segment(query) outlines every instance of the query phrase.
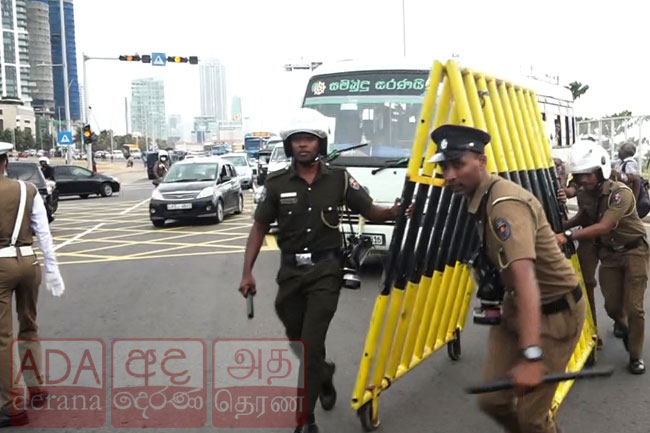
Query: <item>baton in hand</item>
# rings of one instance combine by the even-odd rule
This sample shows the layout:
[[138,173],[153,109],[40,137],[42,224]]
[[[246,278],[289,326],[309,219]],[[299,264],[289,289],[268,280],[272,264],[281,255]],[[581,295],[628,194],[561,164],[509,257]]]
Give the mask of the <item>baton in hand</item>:
[[249,292],[247,295],[247,314],[249,319],[252,319],[254,316],[254,309],[253,294]]
[[[597,370],[593,370],[589,369],[576,372],[571,372],[548,374],[543,377],[543,383],[558,383],[564,381],[596,378],[603,377],[610,377],[613,373],[613,368],[607,368],[609,369]],[[513,389],[515,385],[512,379],[505,379],[482,385],[468,387],[465,391],[469,394],[480,394]]]

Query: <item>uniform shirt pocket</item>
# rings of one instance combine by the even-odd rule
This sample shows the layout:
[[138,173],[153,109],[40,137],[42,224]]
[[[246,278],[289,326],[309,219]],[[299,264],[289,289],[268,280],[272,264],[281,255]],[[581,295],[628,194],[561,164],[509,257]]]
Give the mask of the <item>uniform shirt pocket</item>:
[[340,223],[340,214],[338,206],[334,205],[329,205],[323,207],[321,211],[321,219],[324,225],[330,228],[337,229]]

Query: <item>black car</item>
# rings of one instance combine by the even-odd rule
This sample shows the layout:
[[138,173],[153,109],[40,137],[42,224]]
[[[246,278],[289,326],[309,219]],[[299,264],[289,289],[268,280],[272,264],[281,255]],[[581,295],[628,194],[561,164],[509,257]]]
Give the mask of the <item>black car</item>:
[[114,177],[93,172],[82,167],[71,165],[54,166],[55,177],[59,196],[64,196],[77,195],[83,198],[87,198],[90,194],[97,194],[105,197],[109,197],[115,192],[120,192],[120,182]]
[[226,213],[239,213],[243,211],[244,201],[240,183],[234,165],[220,157],[204,157],[181,161],[173,165],[163,180],[153,192],[149,205],[152,224],[157,227],[163,227],[167,219],[178,220],[200,218],[207,219],[219,224],[223,220]]
[[52,181],[48,182],[43,175],[39,165],[35,163],[25,162],[10,162],[7,166],[7,174],[9,178],[33,183],[37,188],[43,199],[47,213],[48,221],[52,222],[54,219],[53,215],[56,211],[58,207],[58,192],[56,184]]

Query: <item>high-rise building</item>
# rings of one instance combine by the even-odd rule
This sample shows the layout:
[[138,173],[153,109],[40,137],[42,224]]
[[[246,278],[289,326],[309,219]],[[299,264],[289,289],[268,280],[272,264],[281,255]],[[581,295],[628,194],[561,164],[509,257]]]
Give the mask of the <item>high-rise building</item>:
[[219,60],[210,60],[199,64],[200,82],[201,117],[213,117],[217,120],[228,120],[226,92],[226,72],[225,67]]
[[231,109],[231,120],[234,122],[242,124],[242,112],[241,97],[236,95],[232,98]]
[[52,132],[51,120],[54,116],[54,93],[52,69],[52,58],[48,0],[27,0],[27,27],[29,35],[29,50],[31,89],[32,104],[36,117],[36,139],[38,143],[45,132]]
[[46,107],[49,111],[53,111],[54,107],[54,93],[52,67],[52,56],[50,30],[48,0],[29,0],[27,3],[27,27],[29,35],[29,45],[30,75],[32,83],[31,95],[32,99],[32,105],[35,107]]
[[35,123],[34,112],[30,105],[31,101],[31,93],[29,55],[29,47],[27,27],[27,0],[0,0],[0,23],[2,27],[2,43],[0,47],[0,130],[18,128],[22,128],[33,132]]
[[131,109],[131,131],[134,133],[139,133],[154,140],[167,140],[167,135],[165,107],[164,84],[162,78],[146,78],[142,79],[133,80],[131,86],[132,90]]
[[30,102],[29,59],[29,51],[27,27],[27,9],[26,0],[0,0],[0,8],[3,42],[0,48],[2,92],[2,97],[17,98],[25,102]]
[[183,137],[183,128],[182,119],[181,115],[175,114],[170,114],[168,117],[167,131],[168,139],[171,145],[172,140],[175,142],[181,140]]
[[49,6],[49,13],[51,44],[52,62],[54,65],[52,69],[54,88],[55,110],[55,119],[61,119],[65,118],[65,94],[64,86],[68,85],[69,91],[70,114],[73,121],[81,119],[81,113],[80,94],[77,70],[77,62],[75,33],[74,10],[73,0],[64,0],[64,16],[68,78],[68,83],[64,83],[63,71],[61,66],[63,62],[60,8],[59,0],[48,0]]

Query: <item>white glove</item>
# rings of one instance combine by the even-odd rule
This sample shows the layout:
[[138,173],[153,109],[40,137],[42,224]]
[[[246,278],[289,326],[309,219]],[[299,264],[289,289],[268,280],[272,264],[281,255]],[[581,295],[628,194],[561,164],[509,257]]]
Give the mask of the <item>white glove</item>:
[[64,293],[65,289],[65,284],[57,267],[51,272],[46,272],[45,277],[45,285],[47,290],[51,292],[53,296],[59,297]]

